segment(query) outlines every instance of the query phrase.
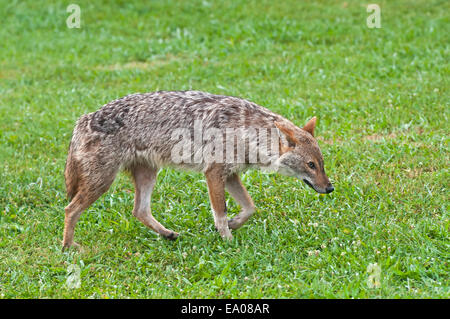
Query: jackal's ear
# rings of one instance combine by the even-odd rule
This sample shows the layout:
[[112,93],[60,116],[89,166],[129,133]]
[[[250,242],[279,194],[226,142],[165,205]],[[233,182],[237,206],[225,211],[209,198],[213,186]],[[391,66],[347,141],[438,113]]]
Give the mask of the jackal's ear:
[[288,141],[289,147],[295,147],[295,145],[299,143],[298,139],[295,136],[294,130],[286,123],[280,121],[276,121],[274,124],[284,135],[285,136],[287,141]]
[[314,130],[316,125],[316,121],[317,119],[315,116],[309,120],[305,125],[303,128],[303,130],[307,131],[309,133],[313,136],[314,136]]

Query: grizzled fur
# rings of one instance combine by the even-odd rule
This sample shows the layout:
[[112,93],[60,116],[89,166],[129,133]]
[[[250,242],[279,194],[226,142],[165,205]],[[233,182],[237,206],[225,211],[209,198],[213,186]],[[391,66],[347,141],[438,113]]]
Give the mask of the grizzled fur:
[[[158,168],[169,165],[204,172],[207,178],[210,198],[217,228],[223,237],[232,238],[228,226],[233,229],[240,227],[254,211],[254,205],[236,174],[252,166],[267,167],[286,175],[294,176],[303,180],[318,192],[329,192],[331,185],[324,171],[322,155],[313,134],[315,123],[315,117],[302,130],[286,119],[261,106],[240,98],[193,91],[159,92],[133,94],[113,101],[105,105],[97,111],[80,117],[75,127],[69,149],[65,172],[66,185],[68,196],[71,202],[66,208],[66,216],[63,246],[67,247],[73,244],[73,233],[75,225],[81,213],[109,188],[119,170],[125,169],[131,172],[136,186],[136,193],[134,215],[145,224],[167,238],[175,238],[178,234],[165,228],[154,219],[150,212],[149,201],[155,182]],[[173,163],[171,155],[174,142],[172,135],[175,128],[194,128],[194,122],[201,120],[204,129],[215,128],[224,132],[228,128],[242,128],[244,133],[242,142],[246,143],[244,163],[218,163],[203,161],[199,163]],[[274,129],[281,135],[284,143],[280,144],[279,153],[267,152],[272,164],[248,162],[248,149],[261,147],[258,139],[251,139],[245,132],[250,127],[259,128]],[[225,223],[226,210],[223,192],[225,187],[243,208],[243,213]],[[314,162],[316,167],[315,174],[308,165],[309,162]]]

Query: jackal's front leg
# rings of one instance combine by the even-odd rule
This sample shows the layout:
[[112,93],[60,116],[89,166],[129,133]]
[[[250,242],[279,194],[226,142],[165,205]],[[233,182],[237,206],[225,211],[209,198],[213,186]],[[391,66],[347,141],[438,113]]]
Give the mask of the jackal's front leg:
[[225,191],[225,184],[222,172],[223,172],[220,167],[216,167],[209,170],[205,173],[211,205],[214,215],[215,225],[220,234],[223,238],[231,240],[232,236],[231,232],[229,228],[226,214]]
[[236,201],[241,207],[241,212],[236,216],[228,221],[229,228],[236,229],[240,227],[251,217],[255,210],[254,204],[250,196],[241,181],[237,174],[233,174],[227,178],[226,183],[226,188],[229,193]]

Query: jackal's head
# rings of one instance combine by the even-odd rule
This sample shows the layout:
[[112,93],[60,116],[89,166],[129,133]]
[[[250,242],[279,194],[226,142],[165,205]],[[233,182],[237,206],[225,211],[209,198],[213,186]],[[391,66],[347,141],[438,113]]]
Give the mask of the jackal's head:
[[276,165],[278,172],[284,175],[296,177],[302,180],[316,191],[320,193],[331,193],[334,189],[325,172],[323,157],[318,144],[314,136],[314,132],[316,121],[316,117],[314,117],[301,129],[287,121],[278,121],[274,123],[286,139],[286,144],[282,143],[280,146],[280,157],[276,160]]

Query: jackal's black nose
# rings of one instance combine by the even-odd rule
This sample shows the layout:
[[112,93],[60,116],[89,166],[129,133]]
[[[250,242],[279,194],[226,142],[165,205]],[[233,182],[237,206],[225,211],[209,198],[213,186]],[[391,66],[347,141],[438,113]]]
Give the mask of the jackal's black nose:
[[330,193],[334,191],[334,187],[331,185],[332,186],[328,186],[326,189],[326,193]]

